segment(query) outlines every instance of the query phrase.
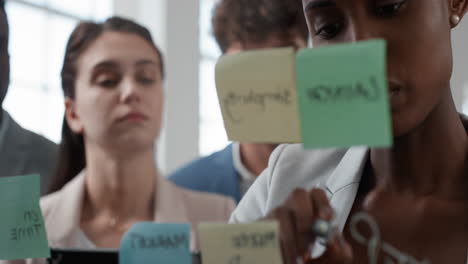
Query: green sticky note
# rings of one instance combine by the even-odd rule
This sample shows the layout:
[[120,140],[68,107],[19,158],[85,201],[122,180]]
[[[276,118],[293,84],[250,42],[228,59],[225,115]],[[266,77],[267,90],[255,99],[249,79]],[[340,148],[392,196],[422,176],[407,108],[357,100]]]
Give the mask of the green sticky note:
[[134,225],[126,233],[122,239],[119,252],[119,264],[145,264],[149,263],[168,264],[178,263],[179,264],[191,264],[192,260],[190,250],[190,228],[189,224],[167,223],[142,222]]
[[346,147],[363,145],[373,147],[388,147],[392,145],[391,123],[390,110],[388,99],[385,58],[386,54],[385,44],[384,40],[374,40],[353,44],[339,45],[300,50],[296,58],[296,75],[302,139],[305,148],[315,148]]
[[295,52],[293,48],[279,48],[275,49],[265,49],[253,51],[248,51],[221,57],[217,63],[215,71],[217,91],[227,135],[230,140],[245,142],[268,143],[289,143],[300,142],[299,118],[297,112],[296,86],[294,70]]
[[39,205],[40,179],[39,175],[27,175],[29,176],[7,177],[0,178],[0,210],[2,214],[0,217],[0,259],[7,260],[31,258],[46,258],[50,256],[47,238],[42,215]]
[[259,263],[280,264],[282,263],[278,232],[279,226],[277,222],[258,222],[246,224],[223,224],[203,223],[199,225],[199,230],[202,258],[202,263],[207,264],[217,264],[221,263],[238,264],[255,264]]

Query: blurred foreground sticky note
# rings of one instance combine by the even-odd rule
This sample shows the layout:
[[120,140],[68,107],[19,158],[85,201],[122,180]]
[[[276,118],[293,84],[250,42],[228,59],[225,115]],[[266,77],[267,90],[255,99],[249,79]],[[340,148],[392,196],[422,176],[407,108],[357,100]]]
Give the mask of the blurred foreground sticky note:
[[289,143],[300,142],[297,100],[296,95],[296,87],[294,69],[295,53],[293,48],[278,48],[253,51],[249,51],[221,57],[216,66],[216,86],[227,135],[230,140],[246,142],[267,143]]
[[166,223],[143,222],[136,224],[129,229],[122,239],[119,252],[119,264],[145,264],[149,263],[166,264],[191,264],[190,241],[190,227],[188,224]]
[[299,103],[302,140],[305,148],[350,147],[348,146],[364,145],[372,147],[389,147],[392,143],[390,110],[387,90],[385,60],[386,52],[384,40],[373,40],[354,44],[339,45],[309,49],[305,49],[299,52],[296,59],[296,73]]
[[0,178],[0,259],[5,260],[32,258],[46,258],[50,256],[49,248],[42,215],[39,205],[40,189],[40,179],[39,175],[27,175],[29,176],[7,177]]
[[214,224],[204,223],[199,225],[200,240],[202,252],[202,263],[207,264],[217,264],[221,263],[234,264],[256,264],[260,263],[277,264],[282,264],[278,233],[279,227],[277,222],[257,222],[249,224]]

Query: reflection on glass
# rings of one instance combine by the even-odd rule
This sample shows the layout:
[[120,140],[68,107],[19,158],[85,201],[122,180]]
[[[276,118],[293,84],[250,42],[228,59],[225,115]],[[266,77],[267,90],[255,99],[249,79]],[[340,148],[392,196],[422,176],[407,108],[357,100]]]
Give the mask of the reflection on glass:
[[24,0],[24,1],[38,5],[45,5],[47,1],[48,0]]
[[212,34],[211,21],[212,10],[215,4],[215,0],[200,0],[200,50],[202,58],[200,64],[200,81],[199,85],[200,107],[200,139],[199,143],[200,155],[204,156],[221,149],[226,146],[228,142],[222,118],[217,96],[215,84],[214,67],[217,59],[220,55],[220,51]]
[[466,82],[463,87],[462,93],[463,95],[462,113],[465,115],[468,115],[468,82]]
[[72,19],[66,18],[59,16],[53,15],[49,17],[48,22],[46,27],[48,28],[47,49],[48,58],[45,62],[47,65],[47,77],[48,87],[56,87],[61,92],[60,74],[64,56],[65,50],[65,44],[73,29],[78,22]]
[[213,36],[213,33],[211,25],[211,20],[212,12],[215,2],[214,0],[200,0],[200,21],[199,19],[200,26],[200,47],[202,56],[213,58],[218,58],[221,54],[219,48]]
[[224,147],[228,142],[222,118],[215,85],[214,68],[216,62],[212,60],[203,60],[200,64],[200,141],[199,145],[200,151],[200,155],[207,155]]
[[108,17],[113,6],[113,1],[105,0],[101,0],[97,1],[93,0],[82,0],[78,1],[74,0],[47,0],[47,6],[53,9],[69,14],[85,19],[96,20],[103,20]]
[[9,46],[11,57],[11,78],[35,83],[41,83],[45,75],[45,69],[42,65],[46,58],[44,53],[46,40],[43,30],[46,24],[46,13],[38,11],[37,9],[12,2],[7,5],[7,12],[9,21],[10,33],[10,41]]
[[78,0],[80,1],[72,0],[47,0],[47,2],[48,6],[59,11],[61,11],[65,13],[72,14],[81,18],[89,19],[92,18],[92,14],[95,4],[95,2],[99,2],[101,1],[89,0]]
[[[20,125],[39,134],[43,135],[55,142],[59,142],[61,138],[61,128],[64,108],[60,77],[65,45],[70,34],[77,21],[70,17],[56,15],[49,12],[47,8],[42,9],[19,2],[9,1],[6,7],[10,29],[10,40],[9,47],[11,58],[11,81],[7,97],[5,99],[3,106]],[[97,1],[89,0],[26,0],[29,2],[41,6],[59,10],[70,15],[95,20],[101,20],[109,16],[112,10],[112,0],[101,0]]]

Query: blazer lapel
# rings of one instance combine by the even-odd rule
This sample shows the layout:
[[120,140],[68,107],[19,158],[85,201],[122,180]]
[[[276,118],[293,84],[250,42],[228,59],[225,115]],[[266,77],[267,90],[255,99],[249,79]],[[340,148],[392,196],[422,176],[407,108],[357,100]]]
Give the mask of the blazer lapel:
[[[338,227],[341,232],[343,231],[345,225],[356,196],[363,169],[368,155],[368,149],[361,147],[353,147],[347,151],[331,175],[326,182],[325,186],[330,203],[335,212],[334,225]],[[315,243],[312,252],[312,257],[319,257],[325,250],[325,240],[318,239]]]
[[55,205],[53,205],[47,218],[46,226],[55,232],[48,234],[49,244],[53,247],[57,242],[61,245],[73,245],[74,241],[71,241],[76,238],[76,231],[78,231],[80,226],[81,214],[84,196],[85,175],[85,171],[83,171],[67,184],[55,195],[59,195],[59,196]]
[[327,181],[326,186],[330,196],[330,202],[336,213],[335,223],[336,223],[341,231],[343,230],[356,196],[364,167],[367,159],[369,150],[363,147],[354,147],[349,149],[343,158]]

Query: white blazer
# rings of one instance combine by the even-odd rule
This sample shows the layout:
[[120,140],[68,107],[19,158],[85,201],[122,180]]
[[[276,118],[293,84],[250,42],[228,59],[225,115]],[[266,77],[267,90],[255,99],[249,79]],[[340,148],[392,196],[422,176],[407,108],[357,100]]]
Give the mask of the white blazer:
[[[325,191],[332,207],[335,211],[334,223],[343,231],[356,197],[363,170],[369,155],[369,149],[364,147],[354,147],[347,149],[309,150],[304,150],[301,144],[281,145],[275,149],[270,158],[268,167],[258,178],[240,202],[230,218],[230,223],[250,222],[266,216],[271,211],[283,204],[294,189],[301,188],[308,190],[317,187]],[[313,256],[319,256],[325,249],[321,243],[315,243]]]
[[[165,222],[188,223],[191,225],[191,250],[195,252],[199,251],[197,229],[198,223],[205,222],[227,222],[231,214],[235,207],[234,201],[230,198],[219,195],[193,191],[181,188],[173,184],[163,177],[159,176],[156,182],[154,222]],[[94,249],[97,247],[93,243],[86,238],[80,227],[80,223],[84,194],[84,177],[85,172],[82,172],[60,190],[41,199],[40,204],[44,219],[49,245],[52,248],[71,248]],[[45,263],[45,259],[34,259],[34,260],[0,261],[0,264],[35,263]]]
[[340,227],[344,228],[346,221],[356,195],[363,168],[368,154],[368,148],[358,147],[347,149],[309,150],[304,150],[301,144],[281,145],[277,147],[270,157],[269,164],[266,170],[261,174],[241,201],[231,217],[230,222],[247,222],[254,221],[262,217],[283,203],[294,189],[301,188],[309,190],[316,187],[323,189],[330,200],[331,205],[336,211],[336,218]]

